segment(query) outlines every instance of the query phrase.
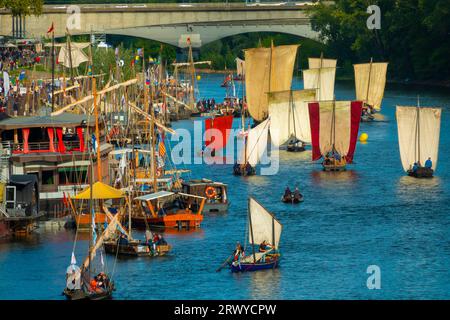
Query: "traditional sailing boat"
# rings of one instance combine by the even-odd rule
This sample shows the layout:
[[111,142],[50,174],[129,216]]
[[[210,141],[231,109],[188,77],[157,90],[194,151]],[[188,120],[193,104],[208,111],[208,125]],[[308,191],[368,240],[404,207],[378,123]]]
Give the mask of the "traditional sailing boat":
[[324,59],[322,54],[320,58],[309,58],[308,61],[309,65],[309,69],[303,70],[304,85],[304,89],[312,89],[316,90],[316,101],[328,101],[334,99],[334,89],[335,79],[337,60],[333,59]]
[[364,102],[361,121],[370,121],[374,120],[373,114],[378,111],[380,111],[385,88],[387,68],[388,64],[387,62],[378,63],[374,63],[372,58],[369,63],[361,64],[355,64],[354,69],[355,81],[356,99]]
[[361,115],[362,101],[321,101],[308,103],[311,130],[312,152],[312,160],[315,161],[323,157],[323,169],[326,171],[342,171],[346,169],[346,164],[352,162],[355,151]]
[[[273,269],[278,267],[280,259],[279,244],[282,231],[282,224],[268,211],[258,202],[254,198],[250,197],[248,201],[248,239],[246,239],[251,246],[252,251],[250,255],[245,256],[242,250],[235,252],[233,261],[230,266],[232,272],[238,272],[255,271],[265,269]],[[260,248],[255,249],[255,245]]]
[[316,91],[312,89],[307,90],[294,90],[274,92],[269,93],[269,114],[271,123],[270,128],[270,134],[272,142],[276,147],[284,144],[289,141],[286,151],[297,152],[305,150],[304,143],[311,143],[311,131],[309,121],[308,101],[315,101]]
[[[110,223],[98,239],[97,238],[95,219],[95,209],[93,203],[94,199],[100,197],[104,198],[105,195],[96,194],[94,190],[93,183],[91,178],[89,190],[84,190],[90,194],[89,199],[89,210],[92,216],[92,221],[90,225],[90,237],[88,255],[83,264],[82,268],[77,267],[74,252],[72,251],[71,265],[67,268],[66,275],[66,287],[63,292],[67,299],[74,300],[84,299],[99,300],[108,299],[112,297],[112,293],[115,288],[114,284],[111,280],[111,277],[107,274],[103,257],[102,251],[100,251],[101,272],[92,278],[94,257],[96,257],[97,250],[102,249],[104,239],[110,235],[116,229],[118,218],[122,215],[110,216]],[[93,176],[92,157],[91,159],[91,177]],[[121,190],[115,190],[117,193]]]
[[441,116],[441,108],[420,107],[418,102],[417,107],[397,106],[396,113],[398,129],[399,146],[402,164],[404,169],[410,176],[418,178],[428,178],[432,177],[437,165],[439,144]]
[[[243,132],[243,155],[239,161],[235,163],[233,170],[235,175],[252,175],[256,173],[255,167],[261,158],[263,153],[267,148],[267,141],[269,125],[268,92],[290,90],[292,81],[293,71],[298,45],[273,46],[273,42],[270,48],[263,48],[259,47],[245,50],[245,78],[247,109],[250,115],[254,120],[254,128],[249,128],[248,132]],[[242,119],[243,130],[245,130],[245,112],[242,112],[243,121]]]

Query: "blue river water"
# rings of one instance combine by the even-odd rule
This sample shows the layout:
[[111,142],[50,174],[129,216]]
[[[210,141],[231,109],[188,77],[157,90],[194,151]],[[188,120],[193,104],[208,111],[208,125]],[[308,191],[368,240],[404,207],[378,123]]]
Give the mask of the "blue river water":
[[[186,165],[192,178],[204,177],[228,183],[231,204],[227,214],[206,214],[201,230],[187,233],[166,233],[165,237],[173,247],[171,254],[160,258],[115,259],[108,255],[106,262],[118,289],[114,294],[115,299],[450,299],[450,215],[448,210],[450,198],[450,162],[447,157],[450,153],[450,90],[413,86],[387,85],[382,112],[385,121],[361,124],[360,132],[366,132],[369,138],[366,144],[358,143],[355,155],[355,163],[345,172],[335,174],[322,172],[320,165],[312,162],[310,150],[299,154],[280,151],[280,167],[277,175],[269,176],[236,177],[232,175],[232,165]],[[31,237],[0,242],[0,299],[64,299],[61,293],[65,285],[65,269],[69,265],[75,232],[40,228]],[[443,107],[440,146],[440,157],[435,178],[428,180],[418,180],[406,176],[402,169],[398,147],[394,105],[415,105],[419,94],[422,105]],[[280,246],[283,256],[279,269],[234,275],[224,268],[221,272],[214,272],[231,253],[237,240],[244,242],[246,223],[248,195],[253,196],[275,215],[284,226]],[[199,83],[202,97],[215,96],[217,101],[223,100],[224,90],[219,86],[224,76],[205,73]],[[292,187],[297,183],[305,197],[305,202],[294,206],[281,203],[280,198],[287,183]],[[367,267],[376,264],[381,270],[381,290],[369,290],[367,286]],[[336,82],[336,99],[354,99],[353,82]],[[78,263],[86,256],[88,235],[79,235],[75,250]],[[194,122],[187,120],[173,123],[173,128],[187,128],[191,130]],[[301,88],[303,83],[298,79],[294,79],[294,88]],[[234,126],[239,127],[239,119],[235,119]]]

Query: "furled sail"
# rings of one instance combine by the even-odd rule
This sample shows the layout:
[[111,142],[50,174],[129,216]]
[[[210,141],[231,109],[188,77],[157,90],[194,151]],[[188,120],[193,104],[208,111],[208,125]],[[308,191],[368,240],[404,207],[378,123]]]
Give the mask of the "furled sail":
[[308,58],[308,61],[309,69],[322,68],[336,68],[337,64],[337,60],[336,59],[332,59],[314,58]]
[[386,76],[388,63],[367,63],[363,64],[355,64],[354,67],[355,80],[356,100],[360,100],[365,102],[377,110],[381,110],[381,104],[384,94],[386,80]]
[[399,146],[402,164],[405,171],[409,170],[415,162],[420,161],[421,165],[424,165],[426,160],[430,157],[432,161],[432,167],[434,171],[437,165],[440,133],[441,113],[441,108],[424,108],[401,106],[397,106],[396,112],[398,131]]
[[279,246],[280,239],[282,231],[282,226],[280,222],[260,204],[253,198],[249,198],[249,240],[250,244],[258,245],[265,241],[273,245],[276,250]]
[[311,131],[312,156],[312,160],[317,160],[329,153],[336,151],[342,156],[346,158],[347,162],[352,163],[357,140],[362,109],[362,101],[320,101],[309,103],[309,111]]
[[261,123],[254,128],[250,129],[248,133],[246,149],[247,161],[251,166],[255,167],[262,157],[267,148],[269,120],[267,119]]
[[233,116],[231,115],[229,116],[222,116],[213,118],[209,118],[205,120],[205,143],[206,147],[210,147],[215,150],[219,150],[226,147],[233,121]]
[[245,74],[245,60],[239,59],[241,58],[237,58],[235,59],[236,63],[237,73],[239,76],[244,76]]
[[303,70],[304,89],[316,89],[316,100],[321,101],[334,100],[334,88],[336,68],[317,68],[315,69],[311,69]]
[[254,48],[245,50],[245,69],[246,75],[245,79],[247,104],[250,115],[257,121],[263,121],[268,115],[268,100],[267,93],[273,91],[280,91],[289,90],[291,86],[293,71],[298,45],[287,45],[268,48]]
[[293,136],[302,141],[307,143],[311,143],[311,132],[309,122],[308,102],[314,101],[316,93],[315,90],[298,90],[290,91],[269,92],[269,104],[270,128],[270,134],[272,142],[275,146],[281,145],[288,141]]

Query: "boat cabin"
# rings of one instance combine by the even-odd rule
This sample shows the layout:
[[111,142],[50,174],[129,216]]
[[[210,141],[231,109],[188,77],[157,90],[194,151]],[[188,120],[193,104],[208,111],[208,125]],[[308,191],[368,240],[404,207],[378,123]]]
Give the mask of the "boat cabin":
[[206,201],[203,209],[203,213],[208,212],[224,212],[228,210],[229,203],[228,199],[227,190],[227,185],[223,183],[219,182],[215,182],[211,180],[207,179],[202,179],[198,180],[192,180],[182,183],[182,192],[188,194],[198,196],[206,197]]
[[[62,201],[64,193],[72,195],[89,184],[90,160],[89,162],[90,147],[85,141],[85,137],[91,137],[95,130],[95,122],[93,118],[89,119],[84,115],[64,113],[56,116],[42,116],[18,117],[10,118],[0,121],[0,149],[2,156],[1,174],[5,177],[24,174],[36,176],[38,183],[40,195],[40,203],[42,210],[47,211],[50,216],[63,211]],[[102,125],[100,141],[95,143],[100,147],[102,167],[102,176],[98,178],[95,170],[95,181],[109,181],[108,162],[108,153],[112,150],[112,146],[105,142],[104,129]]]

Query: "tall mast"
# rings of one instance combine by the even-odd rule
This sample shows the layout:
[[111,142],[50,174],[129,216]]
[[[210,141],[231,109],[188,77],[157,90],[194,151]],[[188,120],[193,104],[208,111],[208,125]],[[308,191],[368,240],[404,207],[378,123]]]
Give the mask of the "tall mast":
[[101,163],[100,144],[99,123],[99,119],[97,103],[97,95],[96,82],[96,78],[92,77],[93,92],[94,102],[94,106],[95,126],[95,132],[96,140],[98,145],[96,149],[97,157],[97,180],[102,182]]
[[370,85],[371,76],[371,72],[372,68],[373,59],[371,56],[370,65],[369,63],[369,68],[368,83],[366,93],[366,99],[365,103],[368,103],[368,97]]
[[191,108],[195,110],[195,71],[193,57],[192,47],[190,39],[188,39],[188,59],[190,72],[191,78],[191,86],[190,99],[192,104]]
[[252,222],[250,208],[250,198],[248,201],[248,218],[250,229],[251,240],[252,248],[252,252],[254,260],[254,263],[256,263],[256,258],[254,246],[254,239],[253,235]]
[[332,110],[331,133],[332,149],[333,154],[335,151],[335,96],[332,102]]
[[320,64],[318,74],[318,81],[317,85],[318,89],[318,100],[320,101],[321,78],[321,74],[323,63],[323,52],[321,52],[320,60]]
[[73,69],[72,53],[71,50],[71,38],[70,34],[68,30],[68,28],[66,28],[67,42],[69,58],[70,73],[70,77],[71,79],[72,85],[74,84]]
[[417,161],[420,162],[420,123],[420,102],[419,97],[418,95],[417,102],[417,106],[416,110],[417,110],[416,129],[416,137],[417,155],[418,157]]
[[55,53],[54,40],[55,42],[54,35],[54,31],[53,22],[52,24],[52,50],[51,56],[52,58],[52,81],[51,90],[52,94],[51,109],[53,113],[54,111],[54,102],[55,98],[54,95],[55,77]]
[[[157,192],[158,190],[157,181],[156,170],[155,141],[155,130],[154,119],[155,115],[154,112],[152,96],[150,96],[149,110],[150,116],[151,114],[150,122],[150,126],[151,148],[151,172],[153,176],[153,192]],[[145,76],[144,78],[144,103],[147,104],[148,98],[148,90],[147,86],[145,82]],[[145,69],[145,63],[143,63],[143,69]]]

